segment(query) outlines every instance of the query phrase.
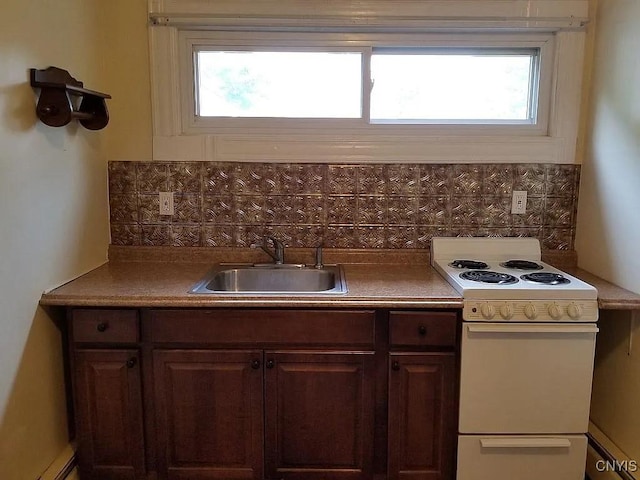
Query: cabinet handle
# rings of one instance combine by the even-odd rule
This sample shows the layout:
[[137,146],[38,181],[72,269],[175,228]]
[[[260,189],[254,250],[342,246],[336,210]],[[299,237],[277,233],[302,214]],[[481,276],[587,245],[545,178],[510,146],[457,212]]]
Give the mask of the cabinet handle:
[[133,357],[126,361],[126,364],[127,368],[131,369],[132,368],[137,364],[137,358],[135,357]]
[[427,327],[423,325],[420,325],[418,328],[418,332],[420,336],[425,336],[427,333]]
[[97,326],[97,331],[100,332],[104,332],[107,330],[108,326],[109,325],[105,322],[99,322]]
[[393,361],[392,365],[392,369],[395,371],[399,371],[400,369],[400,365],[398,361],[396,360],[397,361]]
[[260,360],[256,359],[254,359],[253,361],[252,359],[251,365],[252,369],[259,369],[261,364]]
[[270,369],[274,368],[275,364],[274,360],[270,359],[271,360],[267,360],[266,364],[266,368]]

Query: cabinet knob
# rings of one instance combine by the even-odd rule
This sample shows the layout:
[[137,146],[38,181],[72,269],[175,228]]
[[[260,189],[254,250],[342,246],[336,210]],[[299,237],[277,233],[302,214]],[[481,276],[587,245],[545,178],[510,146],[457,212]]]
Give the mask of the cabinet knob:
[[137,363],[137,358],[135,357],[133,357],[126,361],[126,364],[127,368],[133,368]]
[[397,361],[393,361],[392,365],[392,369],[395,371],[401,370],[400,369],[400,365],[398,361],[396,360]]
[[420,336],[425,336],[427,333],[427,327],[423,325],[420,325],[418,328],[418,332]]
[[97,326],[97,331],[100,332],[104,332],[107,330],[108,326],[109,325],[105,322],[99,322]]
[[259,369],[261,364],[260,360],[256,359],[254,359],[253,361],[252,359],[251,365],[252,369]]
[[270,369],[274,368],[275,364],[274,360],[271,359],[266,361],[266,368]]

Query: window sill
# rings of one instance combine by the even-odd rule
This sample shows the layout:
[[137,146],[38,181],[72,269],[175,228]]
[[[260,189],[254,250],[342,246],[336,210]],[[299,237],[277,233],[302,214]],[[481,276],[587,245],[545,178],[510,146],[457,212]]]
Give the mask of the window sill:
[[500,137],[484,136],[356,136],[311,134],[299,135],[269,135],[225,134],[226,135],[153,136],[153,159],[159,161],[217,161],[295,163],[519,163],[574,163],[574,149],[562,138],[543,136]]

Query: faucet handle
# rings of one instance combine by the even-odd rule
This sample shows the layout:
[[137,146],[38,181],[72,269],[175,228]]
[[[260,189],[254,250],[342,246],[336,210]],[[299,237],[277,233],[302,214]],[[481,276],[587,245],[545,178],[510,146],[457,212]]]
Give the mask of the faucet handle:
[[[276,265],[284,264],[284,255],[285,245],[280,241],[276,238],[272,236],[263,236],[263,245],[257,247],[260,248],[272,257]],[[274,250],[272,254],[267,247],[269,241],[273,242]]]
[[276,248],[284,248],[284,244],[279,240],[273,236],[265,236],[263,237],[265,244],[270,240],[273,244],[275,249]]

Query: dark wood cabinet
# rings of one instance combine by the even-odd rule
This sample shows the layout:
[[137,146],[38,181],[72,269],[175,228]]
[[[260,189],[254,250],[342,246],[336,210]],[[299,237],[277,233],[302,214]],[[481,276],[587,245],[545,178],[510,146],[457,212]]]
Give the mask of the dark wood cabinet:
[[131,480],[145,478],[145,465],[141,381],[139,356],[137,350],[124,350],[80,349],[75,352],[74,392],[77,438],[79,446],[78,454],[79,466],[83,478],[95,480]]
[[371,479],[373,454],[374,404],[373,353],[318,352],[314,353],[266,352],[266,387],[265,442],[267,478],[299,480],[328,479]]
[[316,478],[356,479],[369,478],[372,455],[373,401],[372,354],[331,352],[310,353],[212,350],[155,350],[153,354],[155,401],[157,421],[158,468],[169,479],[262,479],[265,464],[267,478],[311,479]]
[[389,449],[389,480],[453,480],[453,450],[455,438],[455,400],[454,396],[455,360],[455,353],[435,353],[403,354],[390,354],[389,395],[389,429],[388,433]]
[[83,480],[378,480],[453,480],[456,408],[456,312],[443,312],[333,309],[206,308],[196,309],[131,309],[77,308],[69,310],[69,339],[80,475]]
[[388,400],[388,480],[453,480],[456,436],[457,408],[456,386],[457,382],[456,364],[458,344],[458,325],[456,312],[392,311],[389,315],[389,334],[390,340]]
[[[150,313],[145,334],[153,346],[154,403],[156,419],[157,468],[160,479],[314,479],[370,479],[373,454],[374,400],[374,312],[349,310],[297,310],[183,309],[179,310],[154,310]],[[168,348],[173,343],[181,344],[182,349]],[[260,349],[242,349],[251,345]]]
[[263,467],[263,391],[262,351],[154,350],[153,355],[154,377],[154,397],[157,420],[158,466],[168,479],[261,479]]

